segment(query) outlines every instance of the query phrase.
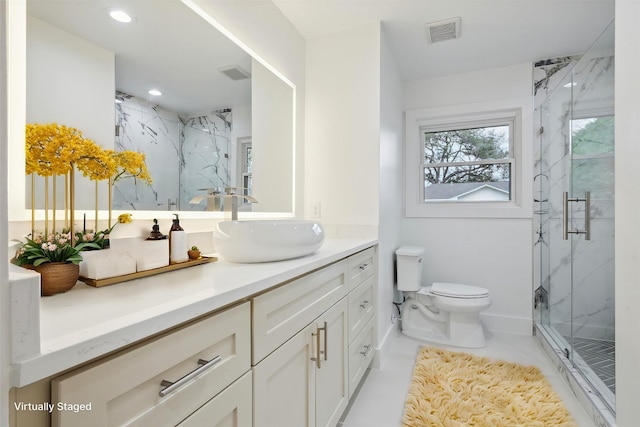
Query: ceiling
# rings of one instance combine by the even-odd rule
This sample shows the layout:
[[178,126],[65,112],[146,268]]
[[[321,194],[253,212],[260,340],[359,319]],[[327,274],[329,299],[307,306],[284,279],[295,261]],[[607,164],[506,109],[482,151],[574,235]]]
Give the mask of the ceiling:
[[[251,72],[251,57],[242,49],[178,0],[158,2],[153,0],[29,0],[27,6],[29,15],[115,53],[116,89],[158,105],[182,115],[188,116],[208,113],[216,109],[251,105],[251,84],[249,79],[235,81],[218,71],[219,68],[236,65],[247,71]],[[132,15],[133,21],[127,24],[116,22],[107,13],[116,6]],[[155,98],[150,96],[147,91],[153,88],[163,91],[163,96]]]
[[[308,39],[351,29],[374,22],[382,22],[384,32],[404,80],[428,78],[512,65],[585,52],[614,18],[614,0],[272,0],[303,36]],[[461,17],[461,38],[428,44],[424,24],[454,18]]]
[[[591,44],[613,19],[613,0],[272,0],[304,38],[310,39],[382,21],[383,29],[404,80],[435,77],[517,64],[585,52]],[[237,64],[250,72],[252,59],[247,54],[177,0],[161,3],[162,7],[150,0],[28,0],[28,10],[30,14],[116,53],[116,88],[138,97],[150,99],[147,90],[154,86],[164,91],[162,98],[151,100],[169,109],[187,115],[250,103],[250,81],[233,81],[218,72],[217,68]],[[454,17],[461,17],[461,38],[428,45],[424,24]],[[105,12],[116,3],[134,15],[134,24],[125,26],[110,19]]]

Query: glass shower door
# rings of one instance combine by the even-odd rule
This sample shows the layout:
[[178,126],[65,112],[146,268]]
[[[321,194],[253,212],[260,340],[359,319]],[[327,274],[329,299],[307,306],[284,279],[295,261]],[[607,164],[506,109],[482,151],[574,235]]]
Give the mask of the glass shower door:
[[615,404],[615,373],[614,352],[615,348],[614,299],[614,202],[613,51],[613,23],[551,94],[540,107],[540,173],[537,177],[539,228],[537,241],[540,270],[540,286],[536,292],[536,304],[540,304],[540,322],[564,355],[601,396],[613,411]]
[[571,243],[572,323],[570,339],[572,361],[602,395],[613,410],[615,399],[615,360],[614,251],[614,122],[613,99],[614,87],[613,24],[574,68],[572,74],[572,97],[570,126],[571,144],[568,197],[569,202],[568,211],[568,239]]

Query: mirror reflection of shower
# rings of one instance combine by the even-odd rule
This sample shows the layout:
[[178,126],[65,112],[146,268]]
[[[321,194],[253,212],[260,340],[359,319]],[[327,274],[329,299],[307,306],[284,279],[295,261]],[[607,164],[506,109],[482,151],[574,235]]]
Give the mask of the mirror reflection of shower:
[[119,92],[115,98],[121,102],[116,103],[116,150],[131,150],[144,153],[153,181],[150,185],[133,179],[119,181],[114,185],[113,208],[120,210],[204,210],[202,206],[187,203],[198,193],[199,188],[231,187],[230,155],[233,113],[230,108],[217,110],[200,116],[186,118],[145,101]]

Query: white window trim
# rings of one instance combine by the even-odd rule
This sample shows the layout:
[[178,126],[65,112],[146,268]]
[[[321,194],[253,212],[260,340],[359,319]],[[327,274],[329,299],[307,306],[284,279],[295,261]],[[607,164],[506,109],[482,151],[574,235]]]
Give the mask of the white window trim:
[[[514,218],[531,218],[533,209],[533,130],[533,97],[523,97],[450,106],[437,107],[409,110],[405,112],[405,130],[406,134],[405,153],[405,216],[410,217]],[[504,202],[489,201],[485,202],[422,202],[422,173],[422,128],[440,125],[451,126],[471,121],[514,117],[514,139],[513,144],[514,170],[511,176],[512,184],[512,200]]]

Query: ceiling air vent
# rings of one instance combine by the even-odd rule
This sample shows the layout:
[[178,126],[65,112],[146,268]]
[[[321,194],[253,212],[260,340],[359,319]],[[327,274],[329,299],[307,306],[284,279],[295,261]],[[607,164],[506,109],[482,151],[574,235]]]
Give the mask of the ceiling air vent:
[[458,17],[430,23],[425,25],[427,36],[428,43],[433,43],[453,39],[459,38],[461,33],[461,17]]
[[234,80],[240,80],[250,78],[250,73],[236,65],[220,68],[217,70],[224,74],[228,77]]

